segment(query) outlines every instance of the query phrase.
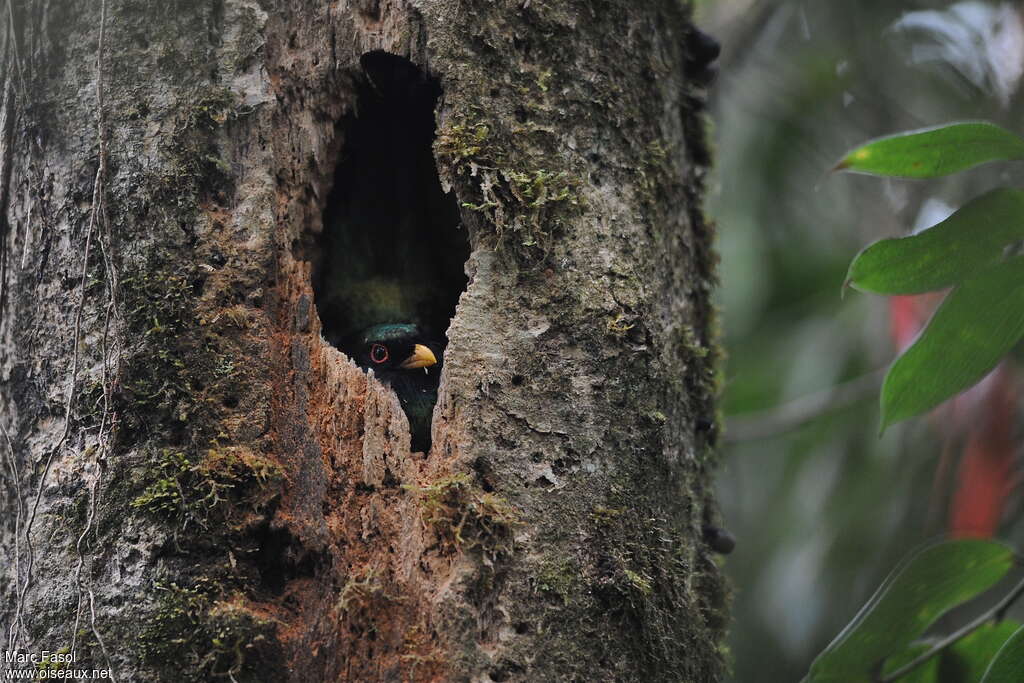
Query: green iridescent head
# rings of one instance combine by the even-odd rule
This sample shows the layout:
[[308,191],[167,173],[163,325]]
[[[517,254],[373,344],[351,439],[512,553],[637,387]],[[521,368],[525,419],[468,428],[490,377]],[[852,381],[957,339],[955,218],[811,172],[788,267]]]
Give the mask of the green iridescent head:
[[354,354],[357,365],[366,369],[373,369],[378,376],[387,379],[388,375],[393,372],[428,368],[438,363],[434,352],[423,339],[418,326],[411,324],[380,324],[367,329],[361,336],[359,345]]

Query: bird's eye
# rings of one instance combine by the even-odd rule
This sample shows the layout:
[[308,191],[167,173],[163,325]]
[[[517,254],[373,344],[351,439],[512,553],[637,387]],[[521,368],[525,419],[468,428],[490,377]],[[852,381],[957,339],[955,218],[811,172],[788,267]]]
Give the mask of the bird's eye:
[[371,346],[370,357],[374,363],[382,363],[388,360],[389,354],[388,350],[384,345],[375,343]]

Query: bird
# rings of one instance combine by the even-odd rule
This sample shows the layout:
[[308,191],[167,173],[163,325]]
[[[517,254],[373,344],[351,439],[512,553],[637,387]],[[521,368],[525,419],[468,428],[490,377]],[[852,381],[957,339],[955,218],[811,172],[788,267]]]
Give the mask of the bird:
[[412,452],[428,452],[431,444],[431,423],[433,408],[436,402],[441,364],[438,359],[437,344],[427,341],[417,325],[406,323],[387,323],[372,326],[361,333],[358,339],[352,346],[356,365],[365,370],[372,370],[376,378],[393,389],[410,424],[411,448]]
[[412,450],[427,452],[430,446],[430,425],[446,343],[444,335],[468,281],[464,266],[470,253],[457,198],[442,188],[432,150],[435,133],[435,108],[441,92],[439,82],[406,58],[375,50],[361,57],[362,74],[356,76],[356,101],[338,125],[339,157],[333,184],[325,203],[321,233],[307,256],[313,261],[313,287],[324,339],[394,390],[409,420]]

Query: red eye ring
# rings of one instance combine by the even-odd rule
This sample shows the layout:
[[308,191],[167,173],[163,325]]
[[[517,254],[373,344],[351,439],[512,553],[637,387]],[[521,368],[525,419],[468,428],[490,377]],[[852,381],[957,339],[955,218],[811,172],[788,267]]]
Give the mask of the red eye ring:
[[370,359],[375,363],[382,363],[388,360],[389,354],[387,347],[378,343],[374,343],[371,348],[370,355]]

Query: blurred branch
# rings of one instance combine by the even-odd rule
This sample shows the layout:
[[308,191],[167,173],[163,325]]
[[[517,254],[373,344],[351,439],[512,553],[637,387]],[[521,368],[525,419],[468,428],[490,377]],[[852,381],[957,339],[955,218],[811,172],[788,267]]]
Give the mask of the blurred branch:
[[724,438],[729,442],[741,442],[769,438],[789,432],[821,416],[840,409],[864,399],[879,391],[886,369],[880,369],[823,391],[810,394],[766,410],[728,419]]

